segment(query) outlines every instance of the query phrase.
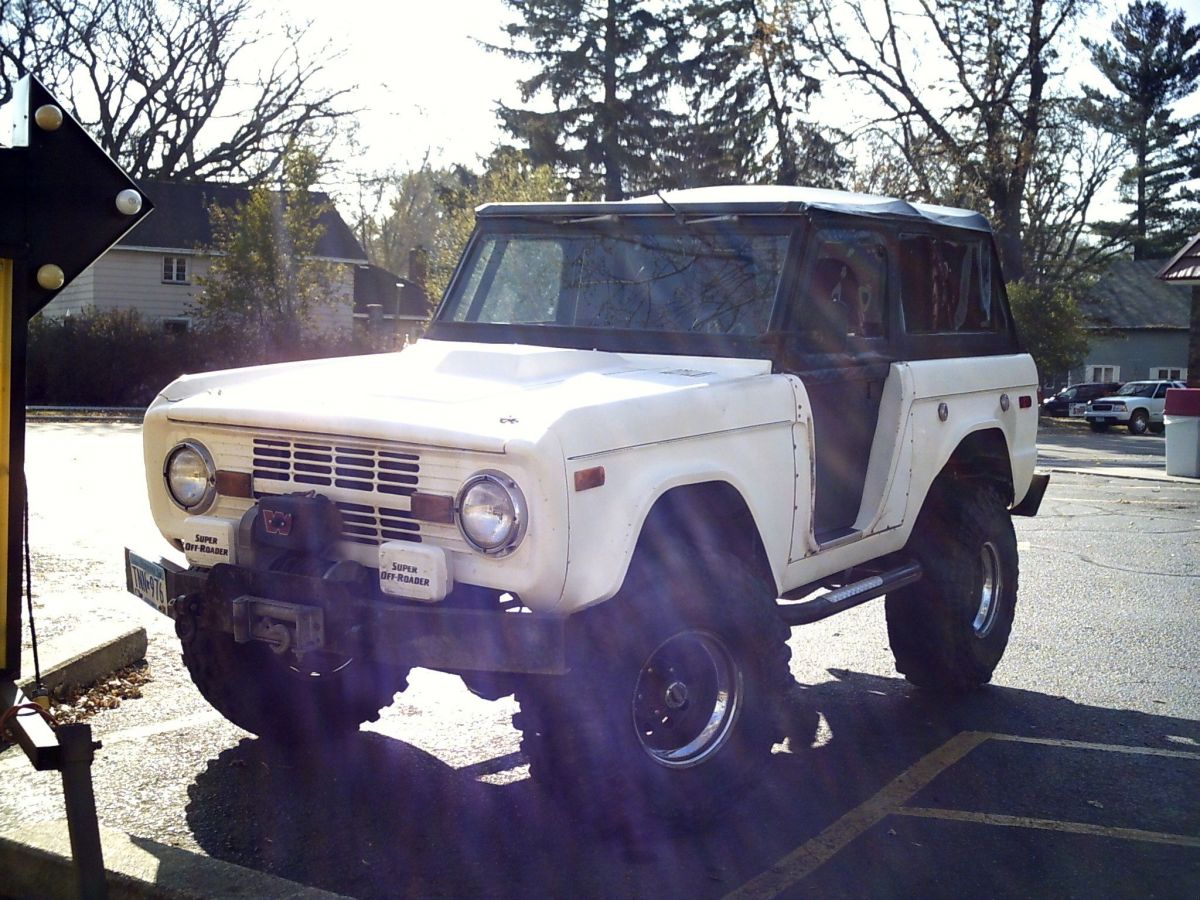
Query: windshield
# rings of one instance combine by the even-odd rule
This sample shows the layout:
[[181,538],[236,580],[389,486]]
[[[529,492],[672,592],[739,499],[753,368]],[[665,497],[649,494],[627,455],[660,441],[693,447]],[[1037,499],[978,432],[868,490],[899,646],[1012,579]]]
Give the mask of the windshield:
[[521,221],[500,222],[479,236],[439,315],[440,321],[757,336],[766,331],[783,272],[789,240],[787,224],[757,226],[735,223],[736,232],[719,224],[686,226],[660,218],[591,220],[536,226]]
[[1157,382],[1130,382],[1121,387],[1115,395],[1119,396],[1153,397],[1157,386]]

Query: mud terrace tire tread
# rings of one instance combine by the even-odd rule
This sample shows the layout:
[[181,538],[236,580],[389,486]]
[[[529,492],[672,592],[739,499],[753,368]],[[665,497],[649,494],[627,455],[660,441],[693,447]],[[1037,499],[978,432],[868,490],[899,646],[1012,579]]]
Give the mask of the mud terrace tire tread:
[[[990,485],[963,484],[935,484],[917,521],[907,548],[924,566],[923,580],[887,595],[885,603],[888,632],[897,670],[918,687],[947,692],[965,692],[989,681],[1006,648],[1013,621],[1018,591],[1019,572],[1015,535],[1009,513],[999,491]],[[981,638],[971,626],[979,606],[981,547],[990,540],[998,550],[1002,585],[998,599],[1000,604],[990,631]]]
[[177,625],[185,667],[204,698],[228,720],[265,740],[285,744],[307,744],[356,732],[361,723],[378,720],[380,712],[407,685],[405,671],[352,661],[342,672],[320,678],[306,677],[290,669],[263,643],[236,644],[229,634]]
[[[568,675],[528,682],[516,694],[522,710],[514,717],[533,780],[547,787],[573,815],[603,830],[621,828],[646,815],[701,827],[743,792],[770,757],[772,746],[784,738],[784,698],[791,684],[789,628],[776,613],[772,592],[731,554],[682,554],[653,566],[637,560],[619,595],[589,613],[575,665]],[[736,658],[742,677],[742,705],[728,739],[712,757],[689,768],[669,769],[654,761],[638,742],[632,714],[633,684],[649,653],[671,635],[689,627],[719,635]]]

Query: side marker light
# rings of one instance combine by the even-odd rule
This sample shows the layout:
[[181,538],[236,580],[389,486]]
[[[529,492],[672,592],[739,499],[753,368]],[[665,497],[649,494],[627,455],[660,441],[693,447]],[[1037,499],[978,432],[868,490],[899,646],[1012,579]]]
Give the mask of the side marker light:
[[574,486],[576,492],[580,492],[605,485],[605,469],[601,466],[576,471],[574,474]]

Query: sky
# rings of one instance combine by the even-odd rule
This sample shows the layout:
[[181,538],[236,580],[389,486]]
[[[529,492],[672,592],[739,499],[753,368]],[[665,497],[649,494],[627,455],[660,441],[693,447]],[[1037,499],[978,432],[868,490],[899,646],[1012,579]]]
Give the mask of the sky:
[[506,42],[500,25],[511,18],[500,0],[446,0],[442,3],[413,0],[261,0],[269,20],[282,14],[295,24],[312,21],[306,38],[315,49],[327,39],[346,52],[326,65],[330,85],[358,85],[349,102],[360,109],[357,125],[364,152],[354,164],[367,169],[415,168],[428,153],[433,163],[473,163],[503,136],[495,114],[496,101],[520,102],[516,83],[525,71],[520,63],[484,49],[478,41]]
[[[325,62],[327,83],[338,86],[358,85],[347,102],[360,109],[357,120],[360,149],[346,153],[353,168],[365,171],[417,168],[427,154],[433,164],[474,163],[504,136],[495,114],[497,100],[519,105],[517,80],[533,71],[521,63],[481,47],[480,41],[502,44],[508,41],[501,27],[517,15],[499,0],[258,0],[267,27],[310,22],[304,41],[314,53],[327,41],[344,50],[342,57]],[[1114,10],[1127,8],[1126,0],[1100,0],[1094,13],[1081,22],[1080,32],[1094,39],[1106,40]],[[1200,23],[1200,0],[1166,0],[1170,8],[1183,8],[1190,23]],[[1100,84],[1086,61],[1068,66],[1072,74]],[[837,102],[825,102],[820,108],[822,115],[839,114]],[[1200,113],[1200,95],[1181,112]]]

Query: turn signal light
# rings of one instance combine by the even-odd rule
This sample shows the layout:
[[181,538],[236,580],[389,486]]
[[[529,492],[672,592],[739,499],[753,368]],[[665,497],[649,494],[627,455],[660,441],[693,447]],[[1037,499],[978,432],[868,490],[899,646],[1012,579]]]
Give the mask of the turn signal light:
[[433,523],[450,524],[454,523],[454,498],[450,496],[415,493],[410,497],[410,510],[414,519]]
[[251,473],[237,472],[225,470],[218,470],[215,475],[215,483],[217,494],[228,497],[253,498]]

